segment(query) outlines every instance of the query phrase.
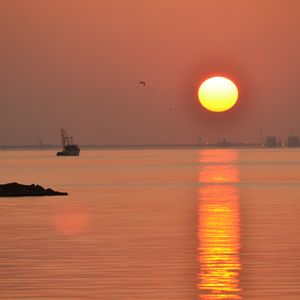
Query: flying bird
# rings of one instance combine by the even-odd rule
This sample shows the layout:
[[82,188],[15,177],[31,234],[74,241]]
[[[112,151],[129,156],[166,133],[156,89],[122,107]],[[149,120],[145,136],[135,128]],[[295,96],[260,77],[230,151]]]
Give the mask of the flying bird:
[[144,81],[140,81],[139,84],[145,86],[146,84]]

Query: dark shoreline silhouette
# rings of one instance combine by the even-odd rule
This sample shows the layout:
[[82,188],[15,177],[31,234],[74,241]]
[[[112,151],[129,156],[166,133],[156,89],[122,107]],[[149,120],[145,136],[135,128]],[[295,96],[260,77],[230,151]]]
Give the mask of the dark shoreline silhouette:
[[55,191],[49,188],[46,189],[39,185],[32,184],[30,185],[18,184],[20,183],[12,182],[14,183],[0,184],[0,197],[13,197],[34,196],[64,196],[68,195],[68,193]]

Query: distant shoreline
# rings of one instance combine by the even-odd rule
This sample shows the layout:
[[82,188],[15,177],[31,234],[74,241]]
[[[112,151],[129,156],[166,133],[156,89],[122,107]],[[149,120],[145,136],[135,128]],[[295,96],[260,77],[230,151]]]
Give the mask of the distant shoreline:
[[[176,145],[80,145],[81,148],[87,150],[106,150],[129,149],[287,149],[285,148],[294,149],[300,149],[300,147],[288,147],[287,145],[274,147],[263,147],[261,144],[251,143],[246,144],[242,143],[232,143],[224,145],[222,144],[215,144],[211,144],[199,145],[194,144]],[[35,145],[0,145],[0,151],[8,151],[31,150],[35,150],[44,151],[51,150],[55,151],[61,149],[61,146],[57,145],[49,145],[45,146]]]

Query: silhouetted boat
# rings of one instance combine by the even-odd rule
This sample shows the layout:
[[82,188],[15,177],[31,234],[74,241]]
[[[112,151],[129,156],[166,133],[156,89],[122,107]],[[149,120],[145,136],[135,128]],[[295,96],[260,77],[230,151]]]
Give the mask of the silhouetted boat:
[[65,129],[61,129],[61,135],[62,141],[63,151],[57,152],[57,156],[79,156],[80,152],[80,148],[75,144],[73,144],[73,139],[72,137],[68,137],[67,133]]

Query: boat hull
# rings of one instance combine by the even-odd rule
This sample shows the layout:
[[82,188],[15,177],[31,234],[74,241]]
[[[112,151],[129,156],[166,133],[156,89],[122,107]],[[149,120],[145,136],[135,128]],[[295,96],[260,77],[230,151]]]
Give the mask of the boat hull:
[[79,156],[80,152],[81,151],[71,151],[73,152],[67,151],[60,151],[59,153],[58,151],[56,155],[59,156]]

